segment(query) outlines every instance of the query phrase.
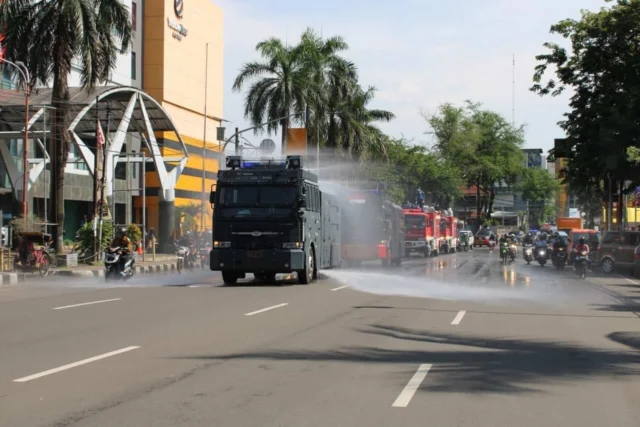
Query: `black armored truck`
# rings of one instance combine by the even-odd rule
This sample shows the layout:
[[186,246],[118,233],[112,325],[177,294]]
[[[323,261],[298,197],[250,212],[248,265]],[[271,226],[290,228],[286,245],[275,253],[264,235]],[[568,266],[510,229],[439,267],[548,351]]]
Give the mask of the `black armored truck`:
[[213,242],[210,254],[210,270],[221,271],[224,284],[233,284],[250,272],[258,280],[273,281],[278,273],[296,273],[299,283],[308,284],[317,278],[319,269],[338,267],[341,262],[341,213],[337,198],[320,190],[317,176],[303,168],[303,157],[291,155],[284,160],[244,160],[239,156],[229,156],[226,161],[227,169],[218,171],[216,187],[210,191],[210,199],[213,209]]

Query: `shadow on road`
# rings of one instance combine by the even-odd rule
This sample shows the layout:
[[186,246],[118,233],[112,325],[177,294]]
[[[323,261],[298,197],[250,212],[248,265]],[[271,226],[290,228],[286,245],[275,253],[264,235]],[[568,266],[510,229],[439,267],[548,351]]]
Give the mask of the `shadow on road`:
[[611,340],[627,346],[631,348],[636,350],[640,350],[640,332],[615,332],[607,335],[607,337]]
[[[272,350],[223,355],[193,356],[187,359],[215,360],[248,359],[286,361],[333,361],[350,363],[399,364],[410,364],[412,371],[417,364],[430,363],[434,365],[430,379],[424,386],[425,391],[438,392],[486,393],[512,393],[539,392],[535,385],[553,381],[584,380],[596,377],[620,377],[640,374],[640,354],[635,351],[605,350],[570,343],[538,340],[502,339],[487,337],[474,337],[418,330],[385,325],[375,325],[358,332],[411,342],[411,347],[404,349],[388,349],[373,347],[343,347],[326,351],[308,351]],[[637,336],[630,333],[614,333],[608,338],[634,348],[639,345]],[[430,344],[430,349],[415,348],[416,343]],[[434,349],[433,344],[440,346],[440,350]],[[454,345],[457,349],[447,348]]]

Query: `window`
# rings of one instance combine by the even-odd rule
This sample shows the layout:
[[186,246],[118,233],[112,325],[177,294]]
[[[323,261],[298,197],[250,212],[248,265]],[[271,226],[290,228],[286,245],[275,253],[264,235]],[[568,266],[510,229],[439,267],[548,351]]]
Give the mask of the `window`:
[[135,32],[137,29],[137,24],[136,26],[137,20],[137,4],[134,2],[132,2],[131,14],[132,22],[132,28]]
[[136,74],[136,54],[135,52],[131,52],[131,78],[132,80],[136,80],[137,79]]

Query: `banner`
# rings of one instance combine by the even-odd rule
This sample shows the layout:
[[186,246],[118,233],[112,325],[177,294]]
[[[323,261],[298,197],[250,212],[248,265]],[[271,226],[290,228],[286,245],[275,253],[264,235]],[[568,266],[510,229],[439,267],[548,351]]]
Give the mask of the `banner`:
[[286,141],[286,149],[284,154],[289,155],[297,154],[302,155],[306,155],[307,145],[307,132],[306,128],[291,128],[287,130]]

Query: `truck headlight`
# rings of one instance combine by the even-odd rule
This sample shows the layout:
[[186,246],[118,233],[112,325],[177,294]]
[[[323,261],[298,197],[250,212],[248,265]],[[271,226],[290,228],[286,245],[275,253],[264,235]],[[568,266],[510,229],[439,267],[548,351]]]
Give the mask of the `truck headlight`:
[[303,247],[302,242],[284,242],[282,245],[283,249],[299,249]]
[[216,248],[230,248],[231,246],[231,242],[227,241],[214,241],[213,243],[213,247]]

